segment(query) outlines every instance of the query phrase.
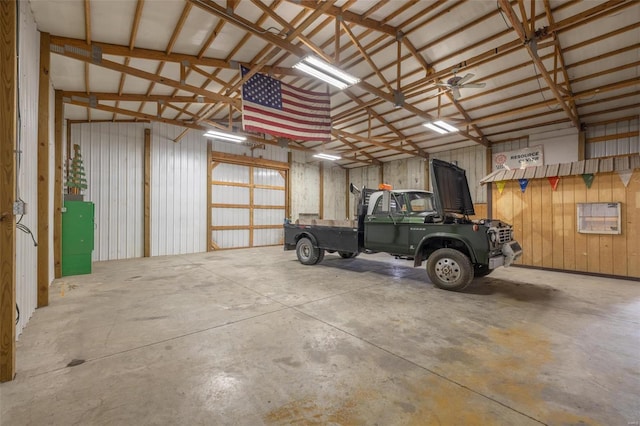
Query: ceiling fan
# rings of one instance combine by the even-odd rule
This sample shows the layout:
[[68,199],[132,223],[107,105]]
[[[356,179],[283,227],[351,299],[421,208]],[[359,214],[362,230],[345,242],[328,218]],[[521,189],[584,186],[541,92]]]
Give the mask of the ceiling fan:
[[447,88],[445,89],[451,91],[454,100],[460,99],[461,95],[459,89],[464,88],[481,88],[485,87],[486,83],[465,83],[475,76],[473,73],[468,73],[462,77],[456,75],[458,68],[453,69],[454,76],[447,80],[446,83],[441,82],[436,84],[437,86]]

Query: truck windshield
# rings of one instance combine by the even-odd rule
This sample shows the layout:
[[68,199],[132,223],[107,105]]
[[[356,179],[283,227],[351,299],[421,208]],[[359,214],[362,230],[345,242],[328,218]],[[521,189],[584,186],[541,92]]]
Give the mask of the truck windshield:
[[432,201],[432,195],[428,193],[424,192],[407,192],[406,195],[411,211],[418,213],[428,211],[433,211],[434,209]]

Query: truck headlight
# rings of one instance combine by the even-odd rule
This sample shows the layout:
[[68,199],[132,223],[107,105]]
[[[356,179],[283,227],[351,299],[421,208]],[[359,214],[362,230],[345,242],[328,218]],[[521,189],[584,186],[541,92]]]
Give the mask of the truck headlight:
[[495,243],[497,238],[495,231],[489,231],[489,238],[492,243]]

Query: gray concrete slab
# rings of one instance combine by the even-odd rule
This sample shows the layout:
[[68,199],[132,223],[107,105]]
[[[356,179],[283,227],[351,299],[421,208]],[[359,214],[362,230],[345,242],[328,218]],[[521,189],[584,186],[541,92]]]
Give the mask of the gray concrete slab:
[[[410,263],[380,254],[345,260],[329,253],[321,265],[303,267],[295,258],[295,253],[274,247],[96,263],[93,274],[57,280],[51,288],[50,307],[37,310],[18,343],[16,380],[0,385],[0,424],[109,424],[402,424],[632,424],[640,419],[640,283],[519,268],[501,269],[461,293],[441,291],[428,282],[424,268],[412,268]],[[85,361],[75,366],[67,366],[74,360]]]

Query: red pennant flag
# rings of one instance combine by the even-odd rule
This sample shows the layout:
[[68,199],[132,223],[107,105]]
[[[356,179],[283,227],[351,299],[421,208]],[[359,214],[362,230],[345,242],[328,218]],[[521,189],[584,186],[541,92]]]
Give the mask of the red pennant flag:
[[559,177],[558,176],[554,176],[552,177],[548,177],[548,180],[551,186],[553,191],[556,191],[558,185],[559,179]]

